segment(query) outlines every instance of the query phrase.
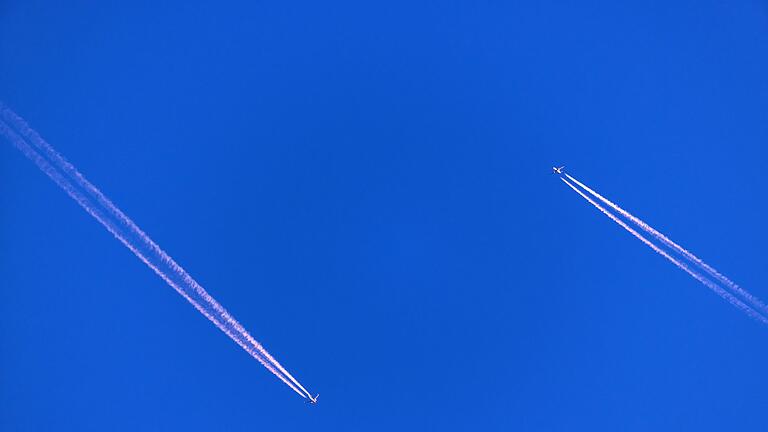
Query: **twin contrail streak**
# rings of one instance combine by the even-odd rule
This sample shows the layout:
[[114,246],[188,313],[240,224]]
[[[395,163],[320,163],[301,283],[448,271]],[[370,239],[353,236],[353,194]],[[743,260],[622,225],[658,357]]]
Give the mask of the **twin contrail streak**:
[[649,247],[654,251],[665,258],[726,300],[752,318],[763,323],[768,324],[768,319],[716,284],[673,257],[646,238],[585,194],[567,180],[561,177],[560,179],[581,196],[608,217],[630,233]]
[[302,397],[307,397],[311,394],[246,331],[243,326],[180,266],[128,217],[45,141],[20,117],[0,102],[0,135],[4,136],[22,153],[33,162],[88,213],[92,216],[143,262],[196,308],[202,314],[266,368]]
[[568,174],[564,173],[568,178],[582,188],[629,220],[660,241],[665,245],[678,253],[734,292],[741,296],[757,308],[764,314],[768,314],[768,306],[759,299],[732,281],[712,267],[707,264],[701,259],[643,221],[622,208]]

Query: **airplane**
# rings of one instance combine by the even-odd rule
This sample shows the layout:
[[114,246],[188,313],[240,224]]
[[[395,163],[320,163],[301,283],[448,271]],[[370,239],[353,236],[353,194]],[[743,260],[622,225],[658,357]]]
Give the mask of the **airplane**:
[[558,174],[563,174],[563,169],[564,171],[565,166],[560,166],[562,167],[552,167],[553,173]]
[[307,403],[312,404],[317,404],[317,400],[319,396],[319,394],[318,394],[313,398],[310,394],[309,397],[308,395],[309,399],[307,402]]

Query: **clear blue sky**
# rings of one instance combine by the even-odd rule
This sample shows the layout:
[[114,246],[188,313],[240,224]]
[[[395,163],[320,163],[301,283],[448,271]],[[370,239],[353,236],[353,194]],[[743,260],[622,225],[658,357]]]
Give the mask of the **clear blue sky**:
[[614,2],[213,2],[124,2],[123,6],[11,0],[0,3],[0,99],[22,115],[227,307],[308,388],[322,397],[312,408],[210,324],[8,144],[0,146],[0,427],[3,431],[266,430],[361,431],[422,430],[549,431],[746,430],[765,427],[768,332],[612,224],[550,174],[552,164],[567,164],[572,174],[636,213],[761,297],[768,297],[766,177],[768,130],[768,7],[761,1]]

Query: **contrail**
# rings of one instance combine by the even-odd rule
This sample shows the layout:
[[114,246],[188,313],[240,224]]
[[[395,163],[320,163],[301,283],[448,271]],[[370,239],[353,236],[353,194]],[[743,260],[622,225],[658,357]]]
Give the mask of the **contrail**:
[[561,177],[561,180],[604,214],[645,244],[657,253],[665,258],[726,300],[752,318],[765,324],[768,324],[768,319],[716,284],[668,254],[621,220],[600,205],[574,186],[567,180]]
[[673,250],[680,254],[730,289],[734,292],[740,295],[758,309],[764,314],[768,313],[768,306],[759,299],[732,281],[689,251],[676,243],[643,221],[571,176],[565,172],[565,174],[569,179],[632,222]]
[[4,136],[20,151],[33,162],[88,213],[100,223],[143,262],[196,308],[201,313],[271,372],[302,397],[307,397],[311,394],[245,330],[243,326],[212,297],[196,281],[115,205],[35,132],[27,124],[22,118],[0,103],[0,135]]

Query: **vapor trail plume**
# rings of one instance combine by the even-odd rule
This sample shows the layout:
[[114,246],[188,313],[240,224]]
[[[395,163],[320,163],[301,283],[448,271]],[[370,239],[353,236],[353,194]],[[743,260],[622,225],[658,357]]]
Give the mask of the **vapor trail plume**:
[[[17,115],[0,102],[0,135],[4,136],[20,151],[34,163],[87,212],[91,215],[142,261],[196,308],[200,312],[266,368],[302,397],[307,397],[310,393],[281,365],[201,286],[130,219],[34,131]],[[21,135],[28,139],[28,143]]]
[[665,258],[697,280],[712,290],[724,299],[739,309],[752,318],[765,324],[768,324],[768,319],[750,307],[715,283],[690,268],[667,253],[651,242],[624,222],[608,211],[577,188],[567,180],[561,177],[561,180],[604,214],[645,244],[657,253]]
[[749,292],[742,288],[689,251],[676,243],[643,221],[571,176],[565,172],[567,177],[582,188],[632,222],[673,250],[680,254],[691,262],[737,294],[740,295],[758,309],[764,314],[768,313],[768,306],[759,299]]

